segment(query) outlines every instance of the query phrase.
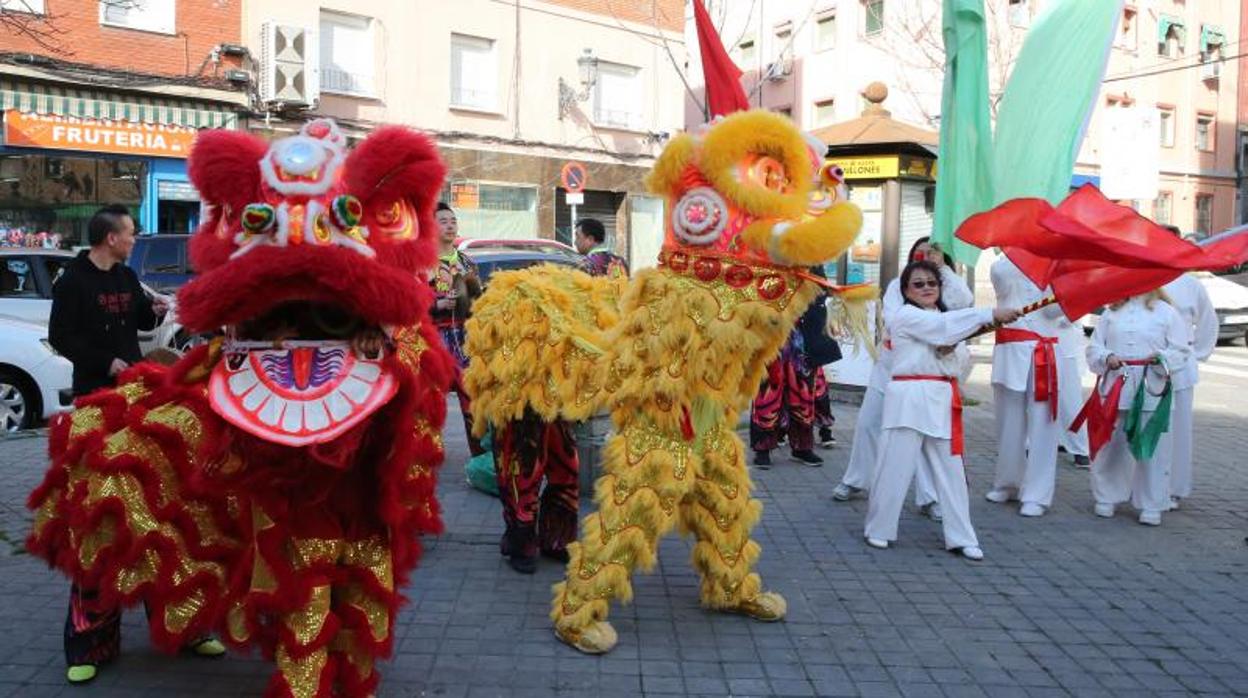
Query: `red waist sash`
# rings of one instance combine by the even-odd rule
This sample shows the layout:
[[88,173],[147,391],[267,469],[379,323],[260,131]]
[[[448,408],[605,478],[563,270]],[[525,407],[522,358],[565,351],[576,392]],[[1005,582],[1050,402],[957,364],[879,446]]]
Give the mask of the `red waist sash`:
[[912,374],[910,375],[896,375],[891,378],[895,381],[933,381],[949,383],[952,392],[951,403],[951,455],[961,456],[964,452],[964,436],[962,412],[963,408],[957,377],[932,374]]
[[1001,344],[1032,341],[1036,343],[1033,352],[1033,366],[1035,370],[1035,400],[1039,402],[1049,402],[1050,418],[1056,420],[1058,408],[1058,370],[1054,347],[1059,340],[1055,337],[1046,337],[1026,329],[1016,328],[1002,328],[995,331],[995,342]]
[[[1101,449],[1111,440],[1118,415],[1121,394],[1124,388],[1126,376],[1121,374],[1116,377],[1105,398],[1101,398],[1101,387],[1104,376],[1098,376],[1094,389],[1083,407],[1069,427],[1069,431],[1076,432],[1087,422],[1090,458],[1094,460]],[[1153,357],[1138,359],[1120,359],[1124,366],[1147,366],[1154,362]]]

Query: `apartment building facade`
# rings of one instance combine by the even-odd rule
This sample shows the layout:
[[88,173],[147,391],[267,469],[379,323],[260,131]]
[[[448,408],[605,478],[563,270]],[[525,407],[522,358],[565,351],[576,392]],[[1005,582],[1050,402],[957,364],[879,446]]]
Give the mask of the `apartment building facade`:
[[579,0],[378,0],[365,4],[343,0],[256,0],[247,4],[243,24],[244,41],[262,63],[272,60],[276,47],[294,45],[291,37],[304,37],[309,81],[320,88],[301,110],[282,105],[278,89],[266,88],[268,120],[257,128],[277,134],[293,130],[313,114],[334,117],[353,137],[362,136],[381,123],[398,123],[420,128],[434,137],[449,167],[444,199],[457,210],[462,234],[473,237],[571,239],[572,209],[560,174],[569,162],[583,164],[587,177],[576,215],[604,218],[613,246],[636,266],[652,264],[662,239],[662,202],[645,193],[642,181],[666,139],[683,125],[683,88],[679,71],[685,59],[683,0],[637,3]]
[[[1241,181],[1236,156],[1241,147],[1239,121],[1248,121],[1241,100],[1239,58],[1242,0],[1126,0],[1110,54],[1105,78],[1080,151],[1072,184],[1097,183],[1115,153],[1148,150],[1157,171],[1155,193],[1131,202],[1141,213],[1199,235],[1220,231],[1245,218],[1236,195]],[[863,111],[862,89],[875,80],[889,87],[888,107],[894,119],[926,128],[939,129],[943,62],[940,0],[777,0],[749,4],[749,14],[729,0],[709,0],[711,15],[720,22],[722,39],[745,74],[745,87],[754,105],[790,114],[803,128],[812,130],[856,118]],[[994,107],[1033,20],[1044,7],[1044,0],[986,0],[990,88]],[[1106,143],[1110,127],[1120,115],[1106,116],[1109,109],[1135,108],[1131,115],[1151,118],[1156,125],[1156,142]],[[687,123],[697,123],[703,117],[695,105],[686,114]],[[691,69],[693,85],[703,84],[695,60]]]
[[101,203],[122,203],[131,207],[143,232],[189,232],[196,226],[199,212],[198,196],[186,178],[186,157],[198,128],[244,128],[250,101],[245,88],[226,79],[227,72],[242,67],[240,32],[242,14],[239,0],[0,0],[0,110],[3,114],[3,138],[0,142],[0,238],[8,244],[86,244],[86,221]]

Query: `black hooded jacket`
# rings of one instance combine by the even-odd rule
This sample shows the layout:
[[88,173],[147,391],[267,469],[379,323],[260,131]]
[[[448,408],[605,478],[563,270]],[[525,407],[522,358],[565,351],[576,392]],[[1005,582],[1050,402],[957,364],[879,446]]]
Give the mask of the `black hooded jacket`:
[[84,250],[67,266],[53,287],[53,301],[49,326],[49,341],[55,350],[73,363],[73,393],[78,396],[115,383],[109,372],[113,360],[119,358],[131,365],[142,359],[137,336],[139,330],[150,330],[156,327],[158,319],[133,270],[123,263],[114,264],[108,271],[100,269],[88,258],[88,251]]

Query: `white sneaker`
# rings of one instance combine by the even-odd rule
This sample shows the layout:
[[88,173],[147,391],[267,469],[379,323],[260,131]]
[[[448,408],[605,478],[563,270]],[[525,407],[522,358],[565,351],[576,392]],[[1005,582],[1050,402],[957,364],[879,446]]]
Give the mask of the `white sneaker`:
[[1115,513],[1115,504],[1098,502],[1095,506],[1094,511],[1096,516],[1103,518],[1112,518]]
[[845,484],[842,482],[836,486],[832,492],[832,498],[837,501],[849,501],[856,495],[862,492],[862,489]]
[[1026,517],[1039,517],[1044,515],[1046,511],[1044,506],[1033,502],[1026,502],[1021,505],[1019,512],[1020,515]]
[[985,497],[988,501],[1001,504],[1007,503],[1013,499],[1015,495],[1010,490],[1002,489],[993,489],[986,493]]
[[939,503],[940,502],[934,502],[926,506],[925,511],[926,515],[933,521],[938,523],[943,521],[943,512]]
[[889,546],[889,542],[885,540],[867,537],[866,541],[869,546],[879,549],[887,549]]
[[968,560],[979,561],[984,558],[984,554],[981,548],[974,546],[967,546],[960,549],[960,551],[962,556]]
[[1168,511],[1175,511],[1179,510],[1180,506],[1180,498],[1171,496]]
[[1146,510],[1140,512],[1138,520],[1140,524],[1152,526],[1159,526],[1161,523],[1161,512],[1157,511],[1150,511]]

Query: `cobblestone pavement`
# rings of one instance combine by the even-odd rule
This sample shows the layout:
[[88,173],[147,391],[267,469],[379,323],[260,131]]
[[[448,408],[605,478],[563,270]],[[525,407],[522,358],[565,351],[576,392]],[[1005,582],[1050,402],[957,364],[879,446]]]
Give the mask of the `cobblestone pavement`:
[[[1120,696],[1248,694],[1248,484],[1243,467],[1248,441],[1242,409],[1248,382],[1248,348],[1220,348],[1197,395],[1197,492],[1158,528],[1140,527],[1128,513],[1108,521],[1093,517],[1087,472],[1061,464],[1055,508],[1043,519],[1027,519],[981,498],[991,479],[992,427],[986,366],[979,366],[968,391],[985,402],[967,410],[972,515],[988,559],[978,565],[942,551],[939,526],[910,512],[903,515],[899,543],[887,552],[866,548],[861,537],[866,502],[834,503],[829,496],[844,467],[856,408],[838,405],[840,445],[827,453],[828,467],[814,469],[784,462],[753,477],[766,509],[756,534],[764,549],[760,568],[767,586],[787,596],[790,615],[785,623],[765,624],[700,610],[686,540],[667,539],[654,574],[636,576],[634,603],[612,610],[621,644],[605,658],[585,657],[555,641],[546,617],[551,587],[563,570],[545,560],[535,576],[520,576],[507,569],[496,549],[501,520],[496,501],[465,486],[462,467],[466,452],[461,429],[448,432],[449,455],[439,489],[448,533],[430,541],[398,622],[395,657],[383,667],[382,696],[628,695]],[[126,613],[123,658],[86,690],[64,685],[60,635],[65,611],[67,583],[31,557],[0,554],[0,696],[223,696],[260,694],[269,668],[253,656],[213,661],[156,654],[145,636],[140,611]],[[20,539],[30,524],[22,503],[45,469],[43,437],[0,440],[0,531]]]

